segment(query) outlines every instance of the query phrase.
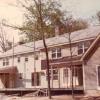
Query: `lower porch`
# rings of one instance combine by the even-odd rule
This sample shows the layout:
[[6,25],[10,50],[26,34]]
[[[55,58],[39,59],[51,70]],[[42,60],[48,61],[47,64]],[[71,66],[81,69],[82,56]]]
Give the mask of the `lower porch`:
[[[25,95],[28,96],[26,95],[31,96],[47,96],[48,94],[48,89],[46,88],[9,88],[5,89],[1,89],[0,92],[1,93],[3,93],[7,95],[14,95],[21,96]],[[67,95],[65,94],[71,95],[72,93],[72,89],[70,88],[51,88],[51,94],[52,96],[57,95]],[[73,92],[75,95],[80,94],[84,94],[84,92],[83,87],[79,87],[81,88],[74,88],[74,91]]]
[[16,75],[17,72],[17,68],[15,67],[8,67],[6,68],[1,68],[0,71],[0,90],[8,88],[15,88],[16,78],[17,73]]

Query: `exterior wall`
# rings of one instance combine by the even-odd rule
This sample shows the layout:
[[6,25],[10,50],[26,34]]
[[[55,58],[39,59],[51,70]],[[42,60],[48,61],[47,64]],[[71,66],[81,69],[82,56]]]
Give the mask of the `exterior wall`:
[[[58,71],[58,80],[52,80],[51,78],[50,83],[51,88],[71,88],[72,85],[71,80],[71,71],[69,67],[68,69],[68,76],[65,81],[64,83],[64,71],[63,73],[64,69],[67,69],[65,68],[59,68]],[[42,75],[41,79],[42,77],[41,83],[41,87],[46,88],[47,86],[46,73],[45,69],[44,71],[45,73],[44,78]],[[73,76],[75,77],[74,78],[73,77],[74,81],[73,83],[75,87],[78,86],[79,86],[78,77]]]
[[[65,47],[61,48],[61,52],[63,58],[64,57],[70,56],[70,51],[69,47]],[[72,47],[73,56],[74,55],[78,55],[78,48],[79,47],[76,46]],[[45,60],[46,59],[45,52],[42,51],[40,54],[42,60]],[[49,59],[52,59],[52,55],[51,57],[52,52],[50,51],[53,49],[50,49],[48,53],[49,57]],[[59,47],[58,46],[58,48],[59,48]]]
[[98,73],[97,66],[100,65],[100,47],[98,47],[98,48],[94,54],[92,55],[88,61],[84,66],[84,78],[85,90],[97,90],[98,88]]
[[[15,56],[14,59],[14,66],[17,66],[18,72],[18,73],[22,73],[22,79],[19,78],[19,74],[17,75],[16,82],[16,87],[20,88],[18,87],[30,88],[35,87],[33,86],[32,85],[32,79],[31,75],[34,71],[34,54],[32,53],[27,53],[29,54],[24,54]],[[39,57],[39,58],[40,59],[36,60],[35,61],[36,72],[41,72],[43,73],[44,71],[44,74],[39,73],[41,74],[40,77],[41,78],[40,82],[40,86],[35,86],[36,87],[42,87],[40,88],[45,87],[43,88],[47,87],[46,71],[47,70],[41,70],[41,60],[46,59],[45,52],[43,51],[39,52],[41,51],[37,52],[37,53]],[[60,75],[59,73],[59,81],[58,80],[54,80],[52,81],[51,79],[51,87],[55,88],[62,87],[66,87],[66,85],[67,84],[63,83],[63,68],[60,68],[59,71]],[[62,46],[61,49],[62,57],[65,57],[70,56],[70,50],[68,46]],[[9,67],[13,66],[12,57],[9,57],[9,65],[7,66],[3,66],[3,59],[0,59],[0,68]],[[77,46],[75,46],[76,44],[72,47],[73,55],[77,55],[78,54],[77,51],[78,50]],[[49,59],[52,59],[51,53],[52,54],[51,50],[49,50]],[[25,62],[25,57],[27,56],[28,58],[28,62]],[[21,60],[18,64],[18,57],[20,57]],[[1,82],[1,87],[3,87],[2,83]],[[69,78],[69,82],[70,82],[70,76]],[[69,84],[70,86],[70,83],[68,83]],[[58,82],[60,81],[60,83]]]
[[[22,73],[22,79],[19,79],[19,74],[17,75],[16,86],[17,87],[26,87],[27,88],[32,87],[31,82],[32,81],[31,78],[31,73],[34,72],[34,55],[31,53],[28,54],[20,55],[14,57],[14,67],[15,65],[17,67],[18,71],[18,73]],[[36,64],[35,63],[36,71],[39,72],[41,71],[41,59],[40,56],[38,60],[35,60],[35,62]],[[11,67],[13,66],[12,63],[12,57],[9,57],[9,65],[5,66],[3,66],[3,59],[0,59],[0,68]],[[28,61],[26,63],[25,60],[26,55],[28,57]],[[17,59],[18,61],[18,58],[16,57],[20,57],[20,62],[18,63]]]

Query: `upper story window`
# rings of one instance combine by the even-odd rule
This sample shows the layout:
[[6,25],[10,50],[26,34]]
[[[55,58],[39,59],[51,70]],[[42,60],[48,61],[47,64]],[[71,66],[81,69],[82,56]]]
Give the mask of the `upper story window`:
[[28,57],[25,57],[25,62],[28,62]]
[[8,58],[4,58],[3,61],[3,66],[9,65],[9,59]]
[[54,59],[62,57],[61,56],[61,48],[55,48],[53,49],[52,50],[52,58]]
[[83,53],[87,50],[90,45],[90,42],[88,41],[86,42],[82,42],[78,44],[78,54],[82,54]]

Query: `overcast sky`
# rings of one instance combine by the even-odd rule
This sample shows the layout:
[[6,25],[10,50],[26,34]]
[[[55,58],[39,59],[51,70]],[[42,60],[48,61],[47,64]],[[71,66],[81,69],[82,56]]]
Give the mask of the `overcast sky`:
[[[72,14],[76,17],[81,17],[85,18],[95,15],[97,11],[98,12],[100,9],[100,0],[61,0],[59,1],[63,3],[62,4],[63,8],[69,11],[71,11]],[[4,18],[8,20],[8,22],[10,22],[16,24],[18,23],[21,24],[23,17],[21,13],[18,8],[11,6],[11,4],[14,4],[16,0],[0,0],[0,19]],[[18,34],[15,34],[18,32],[13,31],[12,32],[10,28],[7,32],[9,34],[11,35],[9,36],[13,35],[17,37],[16,40],[17,42],[18,38]]]

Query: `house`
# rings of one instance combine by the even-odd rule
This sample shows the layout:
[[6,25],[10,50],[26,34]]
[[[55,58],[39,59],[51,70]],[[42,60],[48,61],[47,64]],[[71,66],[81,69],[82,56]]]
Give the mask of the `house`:
[[84,54],[81,59],[83,62],[83,68],[84,72],[83,70],[84,74],[84,88],[86,92],[91,94],[92,93],[100,94],[100,91],[97,90],[100,90],[100,34],[99,34],[88,49]]
[[[72,61],[70,58],[70,51],[68,37],[68,33],[58,36],[46,39],[46,43],[48,48],[49,59],[50,63],[50,82],[51,88],[71,88],[72,86],[72,72],[73,74],[73,82],[74,88],[81,88],[87,91],[93,89],[97,90],[99,89],[100,81],[98,76],[100,73],[100,66],[99,59],[100,55],[99,50],[100,52],[99,45],[100,39],[97,38],[99,38],[100,28],[99,26],[94,26],[96,27],[92,27],[82,30],[76,31],[71,33],[72,51]],[[38,40],[40,41],[32,42],[28,43],[19,45],[6,52],[1,55],[0,56],[0,87],[1,89],[10,88],[47,88],[47,76],[46,67],[47,69],[46,63],[46,59],[45,52],[42,40]],[[70,66],[70,62],[72,62],[73,71],[72,71]],[[93,78],[92,76],[93,73]]]

